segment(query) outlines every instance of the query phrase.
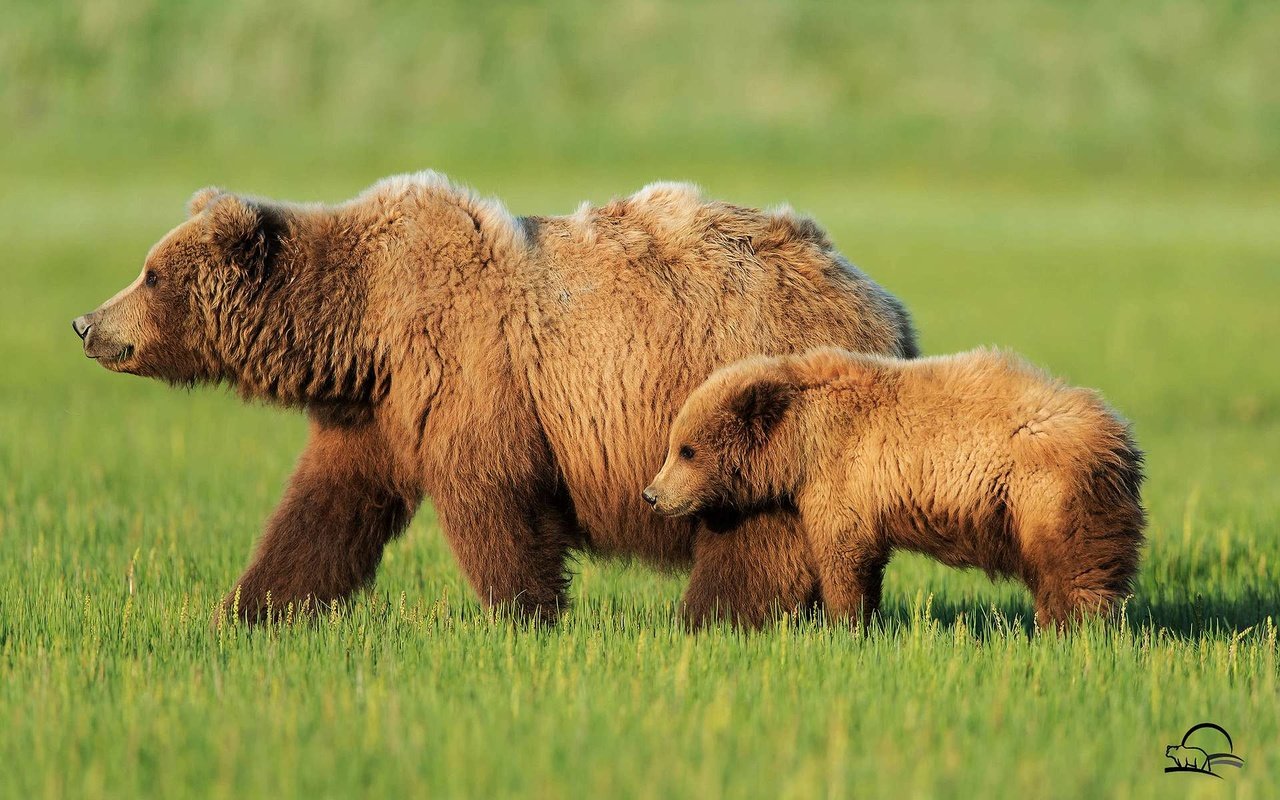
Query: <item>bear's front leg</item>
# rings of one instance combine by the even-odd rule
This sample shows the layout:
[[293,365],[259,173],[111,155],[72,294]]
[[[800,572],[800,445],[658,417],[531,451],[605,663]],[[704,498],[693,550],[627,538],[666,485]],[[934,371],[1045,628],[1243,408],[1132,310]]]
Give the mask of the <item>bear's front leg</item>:
[[271,517],[251,563],[222,602],[225,609],[236,608],[239,617],[250,624],[265,618],[269,593],[272,611],[283,613],[292,602],[297,610],[310,609],[344,599],[373,580],[386,544],[408,525],[420,499],[395,489],[394,465],[374,422],[353,426],[328,424],[313,420],[310,438],[280,504]]
[[800,518],[793,511],[781,510],[751,515],[734,521],[724,530],[712,530],[700,523],[695,544],[694,563],[682,604],[682,612],[688,624],[697,628],[721,619],[749,627],[759,627],[781,612],[805,610],[819,600],[818,580]]
[[815,554],[819,566],[825,614],[830,621],[848,624],[866,624],[880,611],[884,571],[889,559],[887,551],[878,548],[869,547],[851,552],[832,552],[824,549]]
[[866,623],[879,612],[884,574],[891,552],[887,544],[877,533],[876,527],[856,515],[846,514],[842,517],[829,510],[824,521],[814,522],[808,531],[814,560],[819,576],[826,615],[829,620],[846,624]]

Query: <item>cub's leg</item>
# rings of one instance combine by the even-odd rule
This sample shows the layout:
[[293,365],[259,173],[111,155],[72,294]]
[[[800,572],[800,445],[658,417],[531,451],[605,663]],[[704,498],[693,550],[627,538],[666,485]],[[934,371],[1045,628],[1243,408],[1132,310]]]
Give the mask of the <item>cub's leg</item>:
[[880,608],[884,572],[890,556],[890,550],[872,526],[859,519],[844,519],[839,524],[812,530],[812,545],[820,579],[825,610],[830,619],[847,623],[869,620]]
[[242,620],[252,623],[263,619],[269,606],[283,614],[289,603],[314,610],[318,605],[343,599],[373,580],[386,544],[408,526],[420,498],[394,486],[394,469],[376,424],[342,425],[313,421],[310,437],[281,502],[269,520],[252,561],[222,602],[226,609],[236,608]]
[[818,578],[813,568],[807,538],[798,515],[791,511],[777,510],[732,520],[712,531],[705,523],[699,525],[694,550],[694,561],[689,583],[682,602],[682,613],[689,625],[699,627],[721,619],[748,627],[760,627],[779,612],[793,612],[811,604],[817,594]]

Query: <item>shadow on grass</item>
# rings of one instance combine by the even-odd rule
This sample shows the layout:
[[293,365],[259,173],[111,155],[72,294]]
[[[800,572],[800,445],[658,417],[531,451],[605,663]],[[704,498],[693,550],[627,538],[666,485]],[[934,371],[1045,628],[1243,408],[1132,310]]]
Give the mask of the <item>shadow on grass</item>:
[[1250,587],[1229,598],[1197,593],[1182,602],[1163,600],[1145,602],[1140,599],[1131,602],[1127,614],[1130,626],[1136,629],[1151,627],[1189,638],[1243,632],[1262,624],[1270,617],[1274,623],[1280,608],[1280,587],[1262,589]]
[[[1280,586],[1273,589],[1249,588],[1229,598],[1195,593],[1184,602],[1164,600],[1147,601],[1139,596],[1130,600],[1125,611],[1125,624],[1135,634],[1154,630],[1182,638],[1195,639],[1247,632],[1265,623],[1269,617],[1275,623],[1280,615]],[[948,601],[933,596],[924,609],[906,599],[897,601],[886,598],[880,612],[880,624],[888,628],[906,628],[919,622],[923,613],[944,627],[953,628],[962,620],[980,640],[995,632],[1020,629],[1029,636],[1035,632],[1033,608],[1029,598],[1009,598],[983,605]]]

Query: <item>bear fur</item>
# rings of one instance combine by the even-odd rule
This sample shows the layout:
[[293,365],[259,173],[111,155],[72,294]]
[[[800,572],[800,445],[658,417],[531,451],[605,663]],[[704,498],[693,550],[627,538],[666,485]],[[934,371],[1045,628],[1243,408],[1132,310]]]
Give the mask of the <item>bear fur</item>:
[[814,600],[818,580],[794,516],[775,512],[735,521],[736,538],[710,536],[695,522],[658,519],[641,502],[641,490],[662,459],[666,430],[684,398],[711,370],[750,354],[800,352],[823,343],[903,357],[916,355],[915,337],[903,306],[840,255],[815,222],[785,210],[766,212],[705,200],[687,184],[653,184],[633,196],[563,217],[518,217],[431,172],[383,180],[351,201],[335,206],[288,204],[202,189],[189,203],[189,218],[153,247],[136,282],[74,325],[87,353],[107,368],[182,383],[232,384],[243,396],[307,410],[311,437],[250,564],[231,592],[244,619],[259,620],[266,607],[340,600],[373,579],[385,545],[407,525],[423,497],[429,497],[459,564],[481,600],[551,621],[564,606],[569,552],[636,557],[661,568],[692,568],[682,610],[695,623],[722,614],[748,624]]
[[894,549],[916,550],[955,567],[980,567],[990,574],[1020,578],[1033,593],[1038,622],[1060,626],[1086,612],[1107,610],[1128,593],[1137,566],[1145,521],[1139,495],[1143,461],[1126,425],[1094,392],[1063,386],[1012,354],[988,350],[909,361],[823,348],[804,355],[749,359],[718,371],[692,394],[672,425],[667,460],[644,496],[663,515],[687,515],[728,507],[746,510],[795,507],[809,538],[827,613],[845,619],[878,610],[884,569]]

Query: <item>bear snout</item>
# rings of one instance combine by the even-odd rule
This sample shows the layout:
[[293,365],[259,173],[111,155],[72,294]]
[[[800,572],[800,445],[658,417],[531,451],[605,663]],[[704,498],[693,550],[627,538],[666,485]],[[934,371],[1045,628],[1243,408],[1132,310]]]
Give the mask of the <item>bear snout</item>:
[[73,329],[82,340],[84,353],[89,358],[96,360],[105,365],[111,365],[125,361],[133,354],[134,348],[132,344],[115,335],[109,326],[100,325],[93,314],[77,317],[72,323]]
[[652,507],[656,507],[658,500],[658,496],[653,487],[651,486],[645,489],[642,493],[642,497],[645,502]]
[[82,315],[72,320],[71,324],[74,331],[83,342],[93,324],[89,320],[89,315]]

